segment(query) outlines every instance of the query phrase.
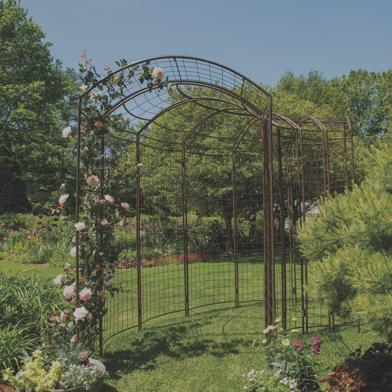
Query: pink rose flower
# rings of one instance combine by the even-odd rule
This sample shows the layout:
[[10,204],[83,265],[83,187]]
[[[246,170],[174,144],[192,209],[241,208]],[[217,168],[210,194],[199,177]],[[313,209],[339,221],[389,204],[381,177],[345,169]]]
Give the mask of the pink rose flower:
[[79,354],[79,359],[81,363],[87,363],[89,358],[89,355],[87,351],[84,351]]
[[109,224],[109,223],[107,219],[105,218],[104,217],[101,221],[101,225],[104,226],[110,225]]
[[152,77],[155,79],[159,81],[163,78],[164,74],[164,70],[163,69],[159,67],[155,67],[152,72]]
[[303,347],[302,341],[299,339],[295,339],[293,343],[293,347],[298,351],[300,351]]
[[94,175],[91,175],[86,178],[86,182],[91,188],[96,187],[99,183],[100,181],[98,176]]
[[130,207],[128,203],[124,202],[121,202],[120,207],[121,205],[121,208],[125,209],[129,209],[129,207]]
[[106,66],[105,64],[103,68],[105,72],[109,72],[110,70],[110,66],[106,64]]
[[85,302],[91,300],[92,296],[92,292],[91,289],[85,288],[80,291],[79,296],[80,300],[85,301]]
[[104,125],[102,121],[98,120],[94,123],[96,129],[100,129],[103,128]]

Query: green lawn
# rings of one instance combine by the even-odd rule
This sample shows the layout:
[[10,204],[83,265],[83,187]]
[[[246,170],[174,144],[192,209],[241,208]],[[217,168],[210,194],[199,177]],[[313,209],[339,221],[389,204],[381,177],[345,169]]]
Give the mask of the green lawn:
[[54,278],[56,275],[60,274],[63,270],[59,268],[47,265],[35,264],[26,264],[22,263],[10,262],[5,259],[0,259],[0,273],[3,273],[7,275],[18,275],[29,276],[33,275],[39,277],[50,279]]
[[[180,312],[146,321],[142,333],[132,329],[117,335],[107,342],[103,359],[108,368],[110,376],[105,387],[106,392],[148,391],[169,392],[226,391],[241,391],[244,383],[243,374],[252,368],[262,368],[264,364],[263,346],[261,342],[264,325],[262,304],[243,304],[238,308],[234,308],[233,303],[202,307],[196,307],[212,301],[224,300],[233,301],[233,264],[229,262],[197,263],[190,265],[190,303],[193,308],[189,317],[183,317],[183,270],[181,265],[174,265],[146,268],[143,272],[144,320],[168,311],[181,310]],[[136,271],[123,269],[118,272],[115,280],[126,290],[109,300],[109,312],[105,319],[106,337],[137,323],[136,303]],[[325,329],[320,331],[322,335],[321,374],[325,374],[338,362],[360,345],[364,348],[379,338],[365,326],[360,334],[353,328],[342,328],[333,333]],[[244,263],[240,266],[240,300],[260,299],[262,292],[262,264]],[[0,271],[9,274],[33,274],[48,280],[60,273],[61,269],[45,266],[11,263],[1,260]],[[299,325],[299,321],[292,321],[292,326]]]
[[[261,340],[263,326],[262,319],[263,308],[259,305],[248,305],[235,309],[231,308],[212,310],[205,309],[202,313],[194,314],[187,318],[181,316],[155,320],[146,324],[144,332],[129,331],[115,337],[107,343],[104,360],[109,369],[111,378],[107,383],[106,391],[185,392],[218,392],[241,391],[244,383],[243,374],[252,368],[261,368],[265,365]],[[342,328],[334,333],[324,330],[320,331],[322,336],[322,355],[320,355],[321,374],[327,374],[334,365],[360,345],[364,348],[379,338],[365,327],[359,335],[354,328]]]

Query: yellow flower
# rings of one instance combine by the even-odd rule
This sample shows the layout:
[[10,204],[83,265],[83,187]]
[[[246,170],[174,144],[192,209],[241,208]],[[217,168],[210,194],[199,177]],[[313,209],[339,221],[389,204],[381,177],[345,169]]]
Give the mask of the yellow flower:
[[282,340],[282,345],[285,347],[289,347],[290,345],[290,340],[287,338],[286,338]]

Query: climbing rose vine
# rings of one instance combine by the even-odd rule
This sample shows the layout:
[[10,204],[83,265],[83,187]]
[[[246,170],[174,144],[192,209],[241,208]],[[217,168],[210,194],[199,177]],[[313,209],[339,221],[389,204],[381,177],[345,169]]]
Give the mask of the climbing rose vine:
[[[137,80],[140,85],[145,85],[150,92],[154,89],[163,89],[168,83],[168,79],[164,80],[164,69],[157,67],[152,67],[148,62],[129,67],[125,59],[115,63],[119,66],[119,71],[111,72],[109,66],[104,67],[105,75],[101,75],[86,54],[82,52],[80,65],[81,119],[79,126],[81,134],[80,143],[80,167],[81,171],[79,180],[80,198],[80,207],[79,220],[74,225],[79,241],[79,255],[77,249],[75,236],[70,245],[70,255],[75,258],[79,256],[79,271],[67,264],[64,269],[64,273],[56,277],[52,283],[61,290],[67,304],[59,316],[53,315],[50,320],[62,336],[72,343],[82,340],[89,345],[94,345],[99,331],[99,321],[106,311],[106,297],[120,289],[113,284],[114,269],[115,263],[118,259],[118,249],[116,245],[114,233],[116,226],[124,224],[130,207],[125,200],[116,200],[110,193],[111,183],[104,170],[102,163],[110,152],[107,148],[105,134],[124,128],[126,121],[121,115],[115,114],[105,116],[112,106],[126,95],[127,86]],[[77,136],[77,132],[69,125],[62,130],[62,137],[68,138]],[[62,214],[69,195],[64,193],[59,200],[58,209]],[[80,280],[75,281],[76,272]]]

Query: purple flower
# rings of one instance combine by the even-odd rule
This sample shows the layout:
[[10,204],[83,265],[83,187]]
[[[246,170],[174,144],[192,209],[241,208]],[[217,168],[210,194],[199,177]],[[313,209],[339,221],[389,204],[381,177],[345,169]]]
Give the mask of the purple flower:
[[295,339],[293,343],[293,347],[298,351],[300,351],[303,347],[302,341],[299,339]]
[[317,355],[315,354],[320,354],[321,342],[321,338],[319,334],[316,334],[312,336],[311,341],[311,353]]

